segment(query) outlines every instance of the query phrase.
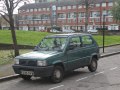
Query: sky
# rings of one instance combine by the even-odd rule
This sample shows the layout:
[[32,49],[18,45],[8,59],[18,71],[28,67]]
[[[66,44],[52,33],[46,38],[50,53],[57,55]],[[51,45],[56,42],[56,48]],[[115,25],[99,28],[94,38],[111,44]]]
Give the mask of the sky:
[[[22,6],[23,5],[24,5],[23,1],[22,4],[21,2],[15,10],[14,9],[14,14],[17,14],[18,12],[18,8]],[[1,2],[0,5],[0,10],[4,9],[2,8],[3,4]],[[34,0],[29,0],[29,3],[34,3]]]
[[[18,8],[20,8],[23,4],[24,6],[24,3],[20,3],[18,7],[15,9],[14,14],[17,14],[18,12]],[[28,0],[31,2],[29,3],[34,3],[34,0]]]

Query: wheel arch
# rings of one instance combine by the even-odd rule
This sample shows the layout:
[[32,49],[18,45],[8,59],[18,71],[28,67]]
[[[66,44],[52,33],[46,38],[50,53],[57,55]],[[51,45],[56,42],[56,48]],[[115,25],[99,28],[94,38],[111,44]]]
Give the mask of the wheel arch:
[[65,66],[64,66],[63,62],[59,61],[60,62],[56,62],[53,64],[55,68],[55,66],[60,66],[64,69],[62,70],[65,70]]

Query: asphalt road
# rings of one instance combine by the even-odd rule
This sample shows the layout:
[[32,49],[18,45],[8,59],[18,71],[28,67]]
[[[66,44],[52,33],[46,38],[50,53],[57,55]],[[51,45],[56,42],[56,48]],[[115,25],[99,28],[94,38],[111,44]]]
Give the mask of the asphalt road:
[[79,69],[73,72],[68,74],[61,83],[57,84],[53,84],[48,80],[36,78],[32,78],[34,79],[30,81],[25,81],[20,78],[13,80],[2,82],[0,84],[0,90],[120,90],[120,54],[118,55],[116,55],[104,58],[101,58],[98,63],[99,64],[98,69],[97,71],[93,73],[89,72],[87,68],[85,68]]

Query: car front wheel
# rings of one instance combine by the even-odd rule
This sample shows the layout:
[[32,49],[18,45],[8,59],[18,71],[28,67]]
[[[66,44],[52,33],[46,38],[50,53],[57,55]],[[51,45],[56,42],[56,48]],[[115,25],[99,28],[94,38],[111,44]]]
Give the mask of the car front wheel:
[[95,58],[93,58],[89,66],[88,67],[89,71],[94,72],[97,70],[97,59]]
[[54,83],[58,83],[62,81],[63,80],[64,72],[62,67],[60,66],[55,66],[54,69],[53,73],[51,77],[52,82]]

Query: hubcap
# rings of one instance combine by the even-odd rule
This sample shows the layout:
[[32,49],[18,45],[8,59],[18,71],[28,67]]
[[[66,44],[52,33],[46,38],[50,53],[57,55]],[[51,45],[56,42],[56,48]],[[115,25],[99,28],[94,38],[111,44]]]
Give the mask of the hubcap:
[[92,67],[95,68],[96,68],[96,64],[94,60],[92,63]]
[[56,78],[60,78],[61,76],[61,74],[59,70],[56,70],[55,73]]

